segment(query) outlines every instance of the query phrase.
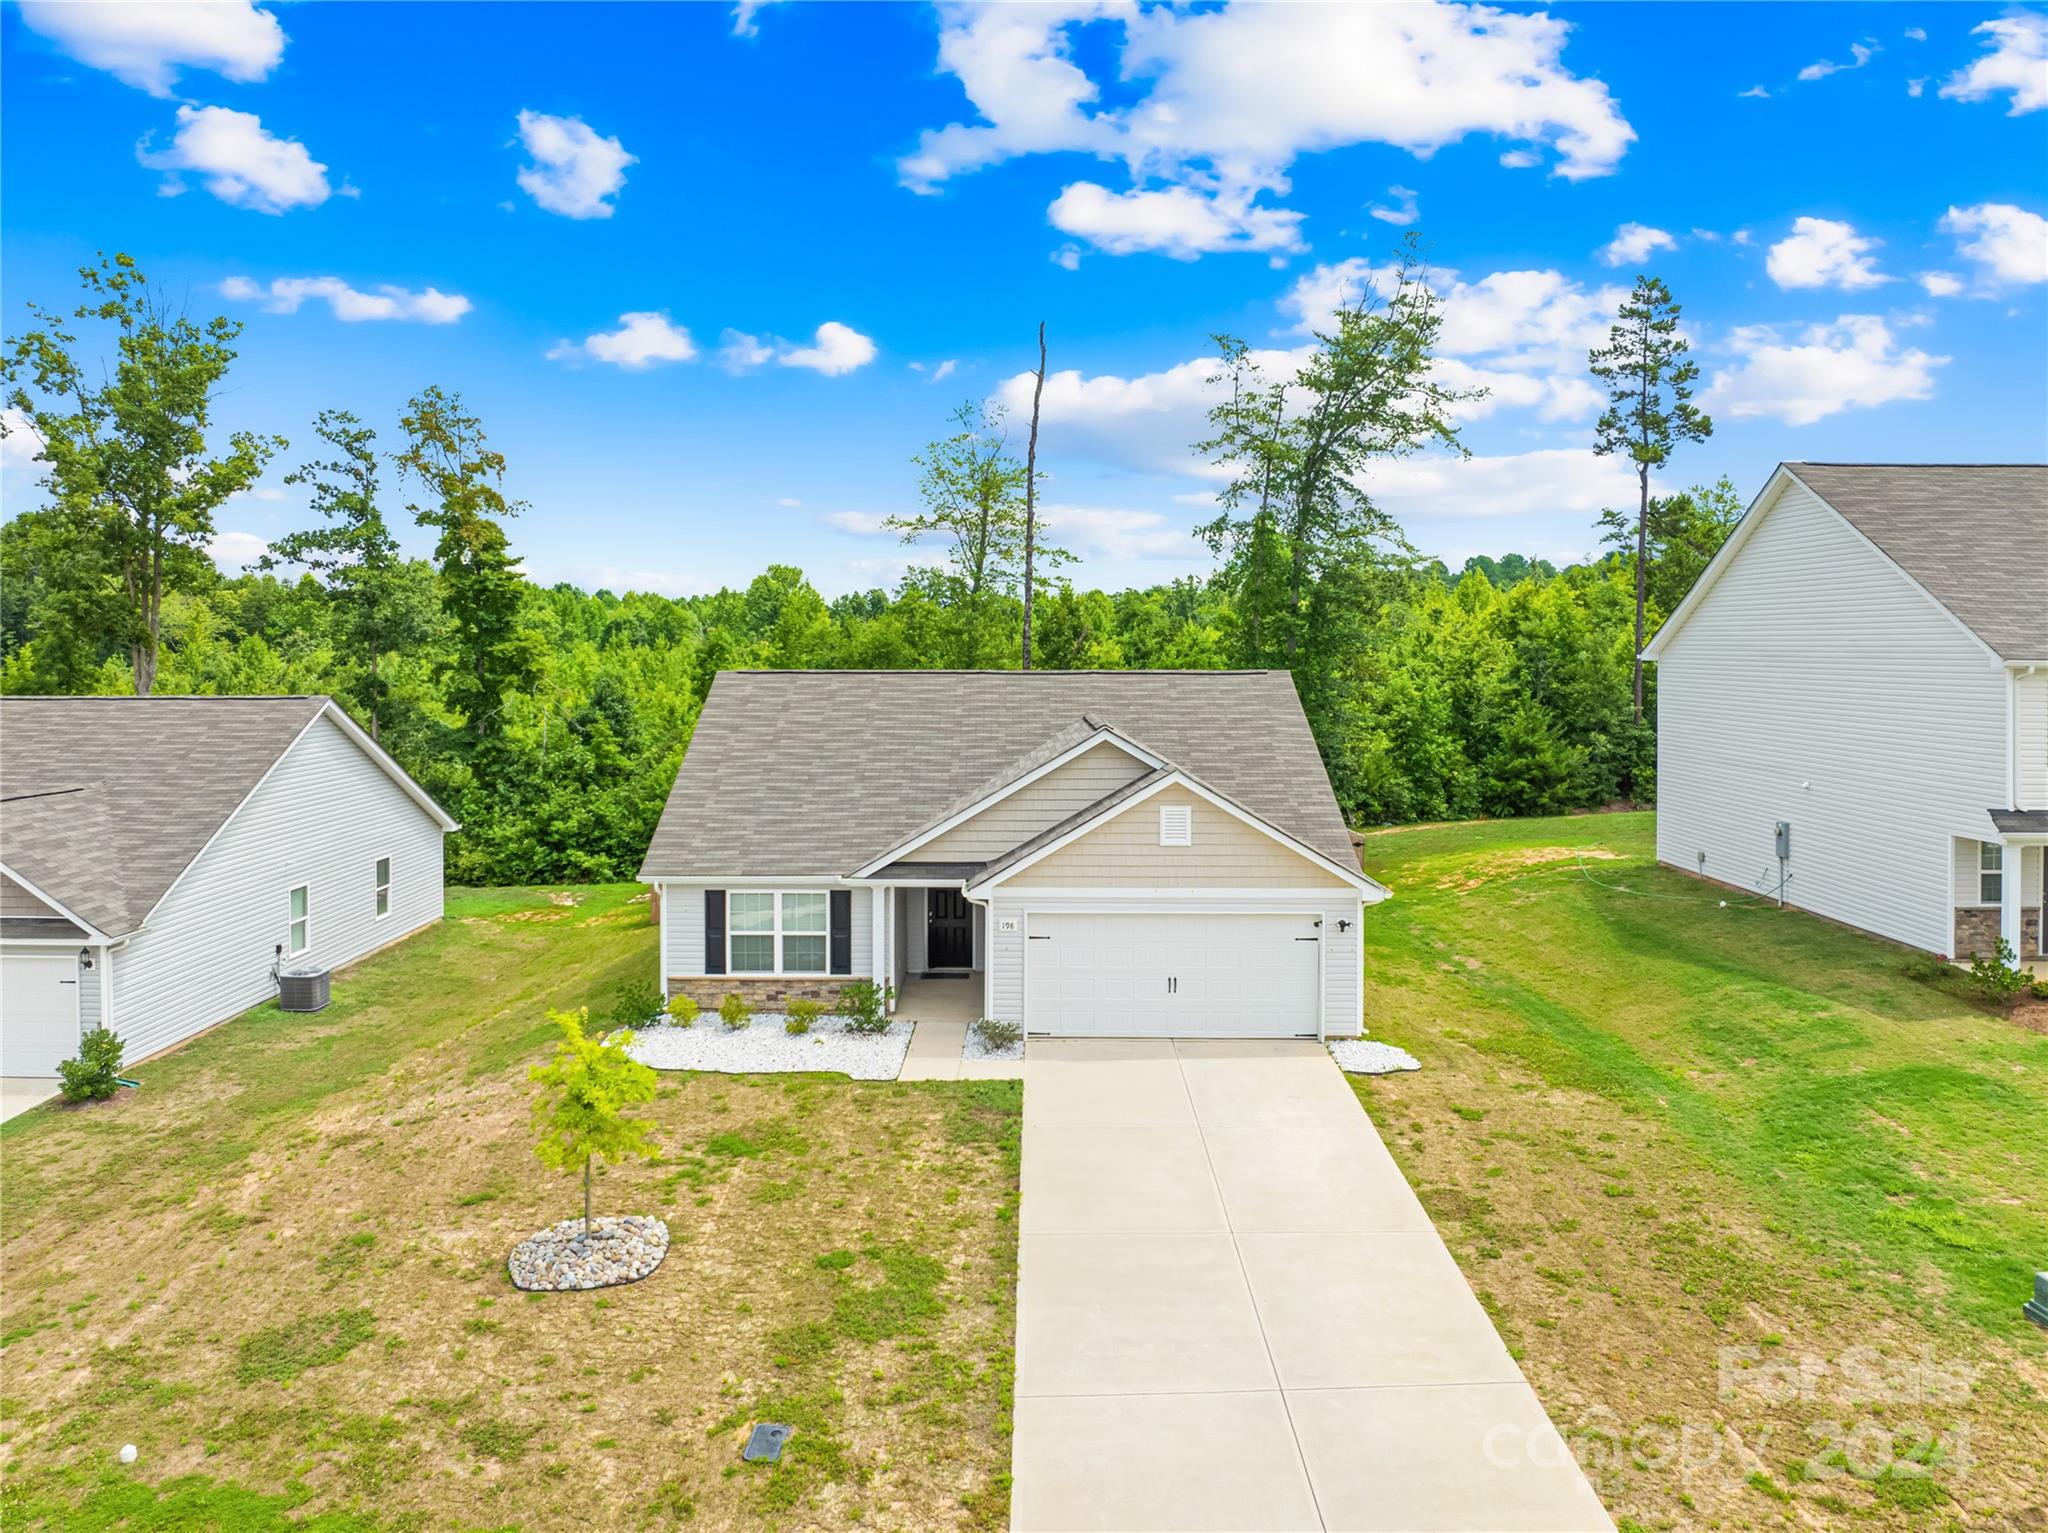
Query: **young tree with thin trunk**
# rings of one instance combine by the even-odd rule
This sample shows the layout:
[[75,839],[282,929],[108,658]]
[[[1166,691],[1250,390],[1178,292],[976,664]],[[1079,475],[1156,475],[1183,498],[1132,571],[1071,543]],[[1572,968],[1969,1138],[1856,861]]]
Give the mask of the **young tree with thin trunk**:
[[479,419],[464,410],[461,397],[432,386],[411,400],[400,422],[408,443],[393,461],[426,492],[426,504],[408,506],[419,524],[439,529],[435,558],[440,572],[444,612],[451,622],[455,658],[446,670],[446,700],[462,714],[473,744],[497,733],[497,716],[507,692],[530,684],[539,673],[542,655],[539,638],[520,627],[520,614],[528,583],[501,522],[525,508],[502,493],[507,460],[489,447]]
[[1692,387],[1700,372],[1678,327],[1681,309],[1662,280],[1643,275],[1620,306],[1607,346],[1589,351],[1589,369],[1607,390],[1609,402],[1596,427],[1595,452],[1602,456],[1625,452],[1636,467],[1640,495],[1636,526],[1634,720],[1640,725],[1644,714],[1643,664],[1640,656],[1644,641],[1650,510],[1649,480],[1652,469],[1664,466],[1678,441],[1702,442],[1712,435],[1712,419],[1691,403]]
[[75,353],[78,337],[57,312],[29,304],[38,327],[8,342],[0,373],[7,385],[5,398],[36,438],[54,513],[37,527],[55,559],[104,577],[79,584],[73,619],[91,624],[97,641],[127,648],[136,695],[148,696],[155,682],[165,593],[201,587],[214,577],[207,548],[215,533],[215,512],[228,498],[253,484],[285,439],[246,432],[231,433],[224,455],[208,450],[212,405],[230,365],[241,326],[222,317],[196,323],[153,292],[131,256],[119,254],[79,270],[87,298],[69,317],[116,326],[118,361],[95,385]]
[[591,1174],[593,1161],[617,1162],[628,1157],[653,1158],[659,1150],[649,1137],[654,1126],[650,1120],[625,1117],[621,1109],[655,1099],[656,1074],[626,1052],[634,1037],[628,1030],[602,1040],[586,1036],[587,1007],[572,1011],[548,1011],[547,1018],[563,1034],[550,1061],[529,1069],[529,1078],[543,1087],[532,1108],[534,1124],[542,1133],[535,1147],[538,1158],[553,1170],[582,1172],[584,1201],[584,1239],[591,1238]]
[[1037,332],[1039,356],[1034,382],[1032,411],[1026,459],[1022,591],[1022,628],[1021,669],[1027,671],[1032,668],[1032,628],[1035,588],[1034,566],[1036,523],[1036,462],[1042,397],[1046,368],[1045,322],[1040,321]]
[[316,574],[330,594],[337,629],[361,674],[354,699],[367,714],[371,738],[377,741],[388,687],[382,673],[383,656],[427,637],[426,624],[400,588],[398,547],[379,506],[378,456],[374,431],[346,410],[325,410],[315,419],[315,433],[335,450],[337,457],[307,463],[285,477],[285,484],[309,486],[311,506],[326,524],[275,539],[257,567],[267,570],[290,563]]

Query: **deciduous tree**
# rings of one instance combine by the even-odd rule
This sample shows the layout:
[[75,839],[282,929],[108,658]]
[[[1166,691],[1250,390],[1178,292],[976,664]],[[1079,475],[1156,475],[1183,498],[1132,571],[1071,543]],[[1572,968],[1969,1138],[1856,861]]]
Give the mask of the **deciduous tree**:
[[659,1152],[650,1137],[654,1124],[649,1120],[625,1116],[623,1108],[654,1100],[657,1079],[650,1068],[631,1058],[627,1051],[633,1036],[629,1030],[598,1041],[586,1036],[587,1007],[573,1011],[549,1010],[547,1018],[562,1034],[548,1063],[531,1067],[528,1077],[542,1087],[533,1107],[534,1124],[541,1133],[535,1151],[542,1163],[560,1172],[581,1169],[583,1177],[585,1239],[591,1234],[591,1170],[594,1159],[610,1163],[631,1157],[651,1158]]

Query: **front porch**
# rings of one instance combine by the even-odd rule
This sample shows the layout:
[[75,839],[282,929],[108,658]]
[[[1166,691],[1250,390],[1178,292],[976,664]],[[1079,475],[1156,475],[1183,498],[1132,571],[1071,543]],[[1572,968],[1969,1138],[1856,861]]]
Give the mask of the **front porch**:
[[876,941],[876,969],[894,990],[893,1014],[903,1020],[965,1023],[984,1015],[988,936],[986,907],[967,901],[961,882],[893,885],[878,890],[879,920]]
[[2048,907],[2048,844],[2048,812],[1994,812],[2001,829],[2020,830],[1999,840],[1955,840],[1955,894],[1953,956],[1960,961],[1991,954],[2002,937],[2022,967],[2048,957],[2048,933],[2044,933],[2044,907]]

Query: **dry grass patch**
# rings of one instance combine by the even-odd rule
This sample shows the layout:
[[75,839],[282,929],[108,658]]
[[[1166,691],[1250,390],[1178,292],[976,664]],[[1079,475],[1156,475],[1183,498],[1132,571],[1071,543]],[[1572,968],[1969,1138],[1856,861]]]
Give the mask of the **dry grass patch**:
[[[1000,1526],[1006,1519],[1019,1092],[1014,1083],[859,1084],[823,1077],[668,1077],[650,1108],[663,1158],[601,1173],[598,1209],[659,1213],[673,1232],[668,1261],[646,1282],[588,1294],[520,1294],[504,1272],[514,1242],[576,1209],[580,1189],[545,1172],[531,1153],[525,1070],[546,1045],[541,1006],[595,1003],[653,961],[648,927],[602,917],[630,892],[578,890],[579,923],[534,924],[524,911],[568,908],[539,893],[452,902],[449,926],[351,975],[319,1033],[253,1013],[154,1075],[120,1121],[50,1114],[0,1141],[8,1183],[1,1463],[8,1526],[443,1527],[902,1527]],[[781,1466],[740,1465],[740,1438],[756,1418],[797,1427]],[[380,964],[415,971],[388,991],[374,982]],[[436,988],[442,963],[468,971],[467,987]],[[134,1470],[109,1467],[121,1442],[142,1448]],[[326,1065],[340,1076],[330,1090],[296,1077]]]

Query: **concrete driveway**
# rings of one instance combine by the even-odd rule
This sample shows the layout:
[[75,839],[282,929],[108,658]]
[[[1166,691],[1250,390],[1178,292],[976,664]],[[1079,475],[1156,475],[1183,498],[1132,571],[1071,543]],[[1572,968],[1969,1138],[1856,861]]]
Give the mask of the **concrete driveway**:
[[0,1122],[4,1122],[59,1095],[59,1081],[49,1077],[0,1077]]
[[1612,1525],[1327,1052],[1311,1042],[1101,1041],[1031,1043],[1026,1062],[1012,1527],[1019,1530],[1490,1530],[1499,1533],[1611,1530]]

